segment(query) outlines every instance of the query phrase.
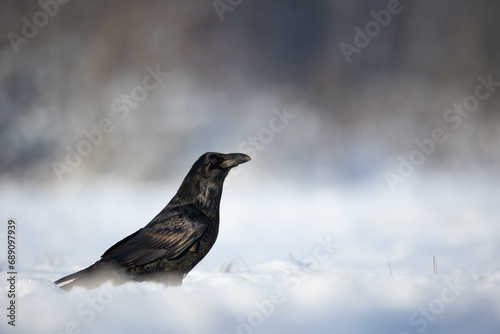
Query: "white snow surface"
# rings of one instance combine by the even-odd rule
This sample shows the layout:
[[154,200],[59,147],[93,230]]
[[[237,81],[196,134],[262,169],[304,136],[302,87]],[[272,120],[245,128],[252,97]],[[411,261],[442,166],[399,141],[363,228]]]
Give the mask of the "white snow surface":
[[[175,192],[177,184],[139,185],[105,181],[79,185],[65,185],[55,188],[4,183],[1,188],[0,212],[4,221],[0,236],[0,279],[1,333],[221,333],[397,333],[500,333],[500,190],[493,181],[472,179],[462,180],[436,176],[431,182],[415,177],[393,193],[381,182],[351,185],[317,186],[270,181],[260,184],[230,180],[226,183],[221,205],[221,224],[218,240],[209,254],[185,279],[181,287],[167,287],[153,283],[130,283],[117,287],[106,284],[95,290],[75,289],[67,293],[51,283],[56,279],[92,264],[111,245],[142,227],[162,209]],[[7,220],[16,220],[16,326],[8,325],[7,309],[10,302],[7,268]],[[438,275],[433,274],[433,255],[437,259]]]

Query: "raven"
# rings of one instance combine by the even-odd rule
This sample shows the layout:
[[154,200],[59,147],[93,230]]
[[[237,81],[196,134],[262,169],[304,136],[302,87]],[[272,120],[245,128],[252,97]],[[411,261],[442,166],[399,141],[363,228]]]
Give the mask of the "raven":
[[144,227],[120,241],[107,250],[97,262],[87,268],[57,280],[55,284],[67,291],[77,286],[89,289],[95,288],[109,280],[116,284],[122,284],[128,281],[155,281],[170,285],[180,285],[183,279],[208,253],[216,241],[219,227],[219,209],[224,181],[231,168],[251,160],[249,156],[239,153],[224,154],[212,152],[206,152],[194,163],[175,195],[165,208]]

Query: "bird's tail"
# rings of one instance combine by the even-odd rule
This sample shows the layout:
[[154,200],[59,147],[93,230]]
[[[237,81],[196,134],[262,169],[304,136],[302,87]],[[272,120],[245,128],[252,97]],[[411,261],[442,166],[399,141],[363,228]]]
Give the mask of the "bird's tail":
[[98,287],[107,281],[113,281],[114,284],[118,283],[119,284],[123,283],[116,270],[112,266],[97,262],[96,263],[82,270],[61,278],[54,282],[57,285],[61,288],[68,291],[75,287],[82,287],[88,289],[93,289]]

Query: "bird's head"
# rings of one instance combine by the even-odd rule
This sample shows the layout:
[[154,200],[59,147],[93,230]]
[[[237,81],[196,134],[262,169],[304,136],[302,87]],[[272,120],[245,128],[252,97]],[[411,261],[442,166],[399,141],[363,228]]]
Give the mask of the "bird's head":
[[207,152],[200,157],[193,165],[191,169],[185,178],[171,204],[186,203],[192,203],[196,202],[200,204],[204,207],[209,207],[215,204],[214,210],[218,211],[218,205],[222,192],[223,182],[231,169],[243,163],[247,162],[252,159],[248,155],[240,153],[233,153],[225,154],[213,152]]
[[220,179],[224,179],[232,168],[248,161],[252,159],[248,155],[240,153],[233,153],[225,154],[213,152],[207,152],[200,157],[192,166],[190,173],[194,171],[196,175],[200,176],[202,178],[215,180]]

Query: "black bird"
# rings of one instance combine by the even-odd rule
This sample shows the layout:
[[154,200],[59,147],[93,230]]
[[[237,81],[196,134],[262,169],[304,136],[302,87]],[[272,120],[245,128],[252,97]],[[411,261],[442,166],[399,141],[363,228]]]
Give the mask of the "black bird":
[[115,284],[122,284],[128,281],[152,281],[161,282],[167,285],[180,285],[183,279],[207,254],[215,243],[218,234],[219,224],[219,209],[224,181],[231,168],[250,160],[249,156],[239,153],[224,154],[211,152],[206,152],[193,165],[175,195],[165,208],[143,228],[125,238],[114,245],[105,252],[97,262],[87,268],[57,280],[55,284],[66,290],[79,286],[90,289],[97,287],[110,279]]

